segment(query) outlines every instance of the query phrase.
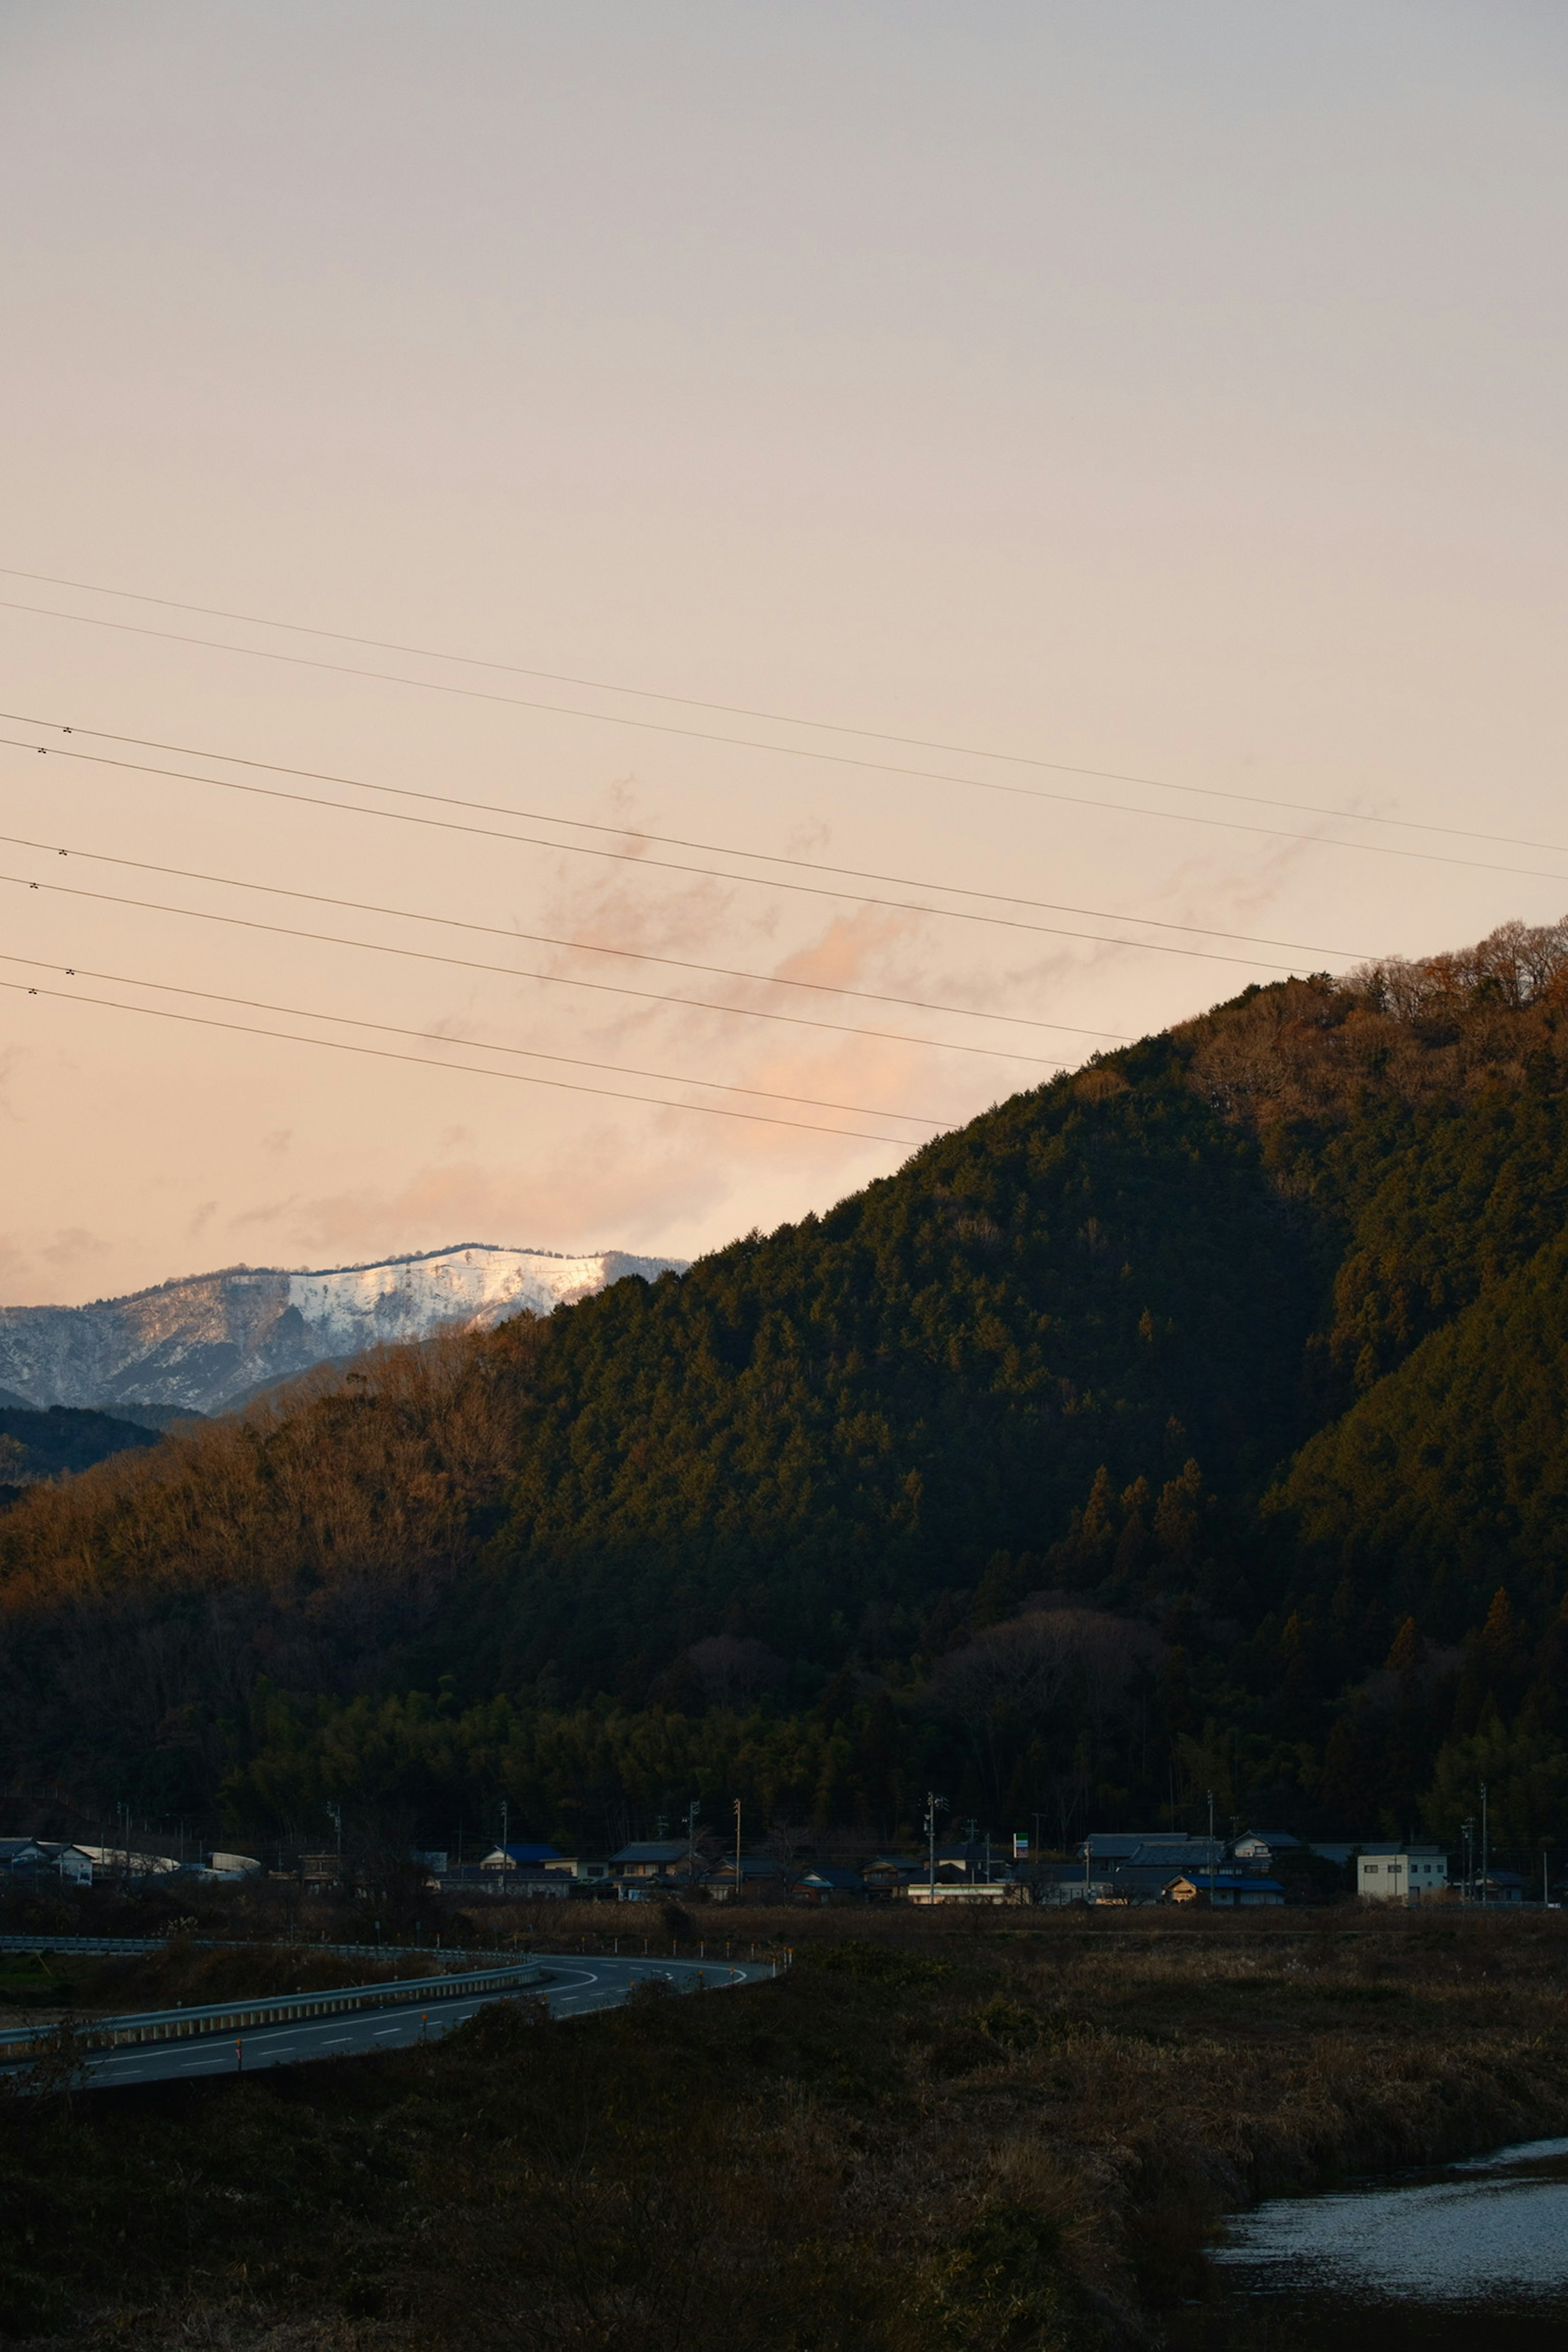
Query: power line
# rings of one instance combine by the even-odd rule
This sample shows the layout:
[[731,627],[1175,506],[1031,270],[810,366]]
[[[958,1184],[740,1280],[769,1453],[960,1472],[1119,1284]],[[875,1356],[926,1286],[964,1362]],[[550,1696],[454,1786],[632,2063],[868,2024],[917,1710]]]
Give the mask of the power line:
[[[400,798],[645,842],[897,887],[938,889],[957,896],[1097,919],[1127,920],[1149,928],[1317,954],[1364,960],[1369,952],[1226,931],[1217,928],[1034,899],[1027,897],[843,866],[833,863],[653,833],[638,826],[569,818],[556,814],[309,770],[209,749],[165,743],[18,714],[0,713],[0,719],[142,748],[155,748],[186,757],[214,757],[225,763]],[[43,750],[56,756],[186,781],[244,789],[226,779],[194,777],[185,772],[121,761],[83,751],[12,743],[12,748]],[[343,804],[310,799],[310,804],[336,807]]]
[[[1563,853],[1568,846],[1399,817],[1370,816],[1355,811],[1216,787],[1186,785],[1128,772],[1121,772],[881,730],[718,701],[454,653],[201,604],[0,565],[0,575],[144,604],[166,610],[186,613],[461,666],[733,717],[743,718],[928,751],[1196,796],[1225,799],[1240,804],[1279,809],[1354,822]],[[50,617],[92,621],[94,616],[52,614]],[[563,715],[605,718],[615,724],[614,714],[566,713]],[[47,609],[20,604],[10,608],[41,613]],[[174,641],[204,645],[205,640],[181,638]],[[787,746],[749,747],[789,751]],[[979,782],[972,779],[941,779],[944,781]],[[699,740],[724,740],[705,735]]]
[[[562,974],[534,972],[391,944],[352,940],[206,910],[183,908],[23,877],[0,876],[0,879],[28,888],[301,939],[448,965],[453,968],[621,995],[731,1015],[823,1030],[828,1033],[929,1047],[1060,1069],[1062,1063],[997,1048],[916,1037],[760,1008],[730,1005]],[[100,853],[67,849],[58,845],[0,835],[0,843],[61,856],[68,856],[229,888],[243,889],[402,920],[427,922],[488,936],[698,971],[741,980],[811,989],[821,992],[863,996],[869,992],[837,990],[825,983],[780,981],[626,950],[519,932],[460,919],[342,899],[320,894]],[[870,999],[909,1004],[911,1008],[964,1013],[964,1017],[1005,1022],[1016,1025],[1053,1027],[1051,1023],[1036,1024],[1025,1016],[981,1013],[908,999]]]
[[910,1139],[848,1130],[723,1107],[681,1103],[574,1082],[442,1061],[343,1041],[306,1037],[163,1008],[137,1006],[24,982],[0,980],[0,990],[195,1025],[437,1069],[676,1110],[887,1144],[908,1151]]
[[[70,614],[1,598],[0,608],[241,656],[568,718],[668,735],[727,748],[741,748],[801,760],[1077,807],[1299,843],[1310,845],[1544,879],[1567,877],[1481,861],[1368,842],[1346,842],[1330,836],[1166,809],[1157,809],[972,776],[905,766],[851,754],[736,737],[416,678],[261,648],[236,645],[92,615]],[[1404,820],[1368,819],[1351,812],[1324,812],[1357,823],[1407,823]],[[1207,793],[1208,788],[1164,786],[1149,780],[1151,788]],[[1411,820],[1412,829],[1443,831],[1453,829],[1424,826]],[[1224,793],[1215,796],[1242,800],[1246,796]]]
[[271,786],[161,769],[97,754],[65,751],[0,737],[0,746],[209,786],[247,795],[329,809],[342,814],[549,850],[554,853],[634,865],[641,871],[675,872],[750,887],[1019,931],[1223,963],[1255,971],[1293,971],[1296,967],[1150,940],[1119,939],[970,910],[885,898],[773,877],[730,873],[678,860],[645,856],[639,853],[531,836],[398,811],[357,806]]
[[601,1072],[742,1094],[757,1098],[832,1110],[856,1116],[893,1116],[942,1131],[952,1122],[919,1114],[906,1114],[894,1108],[849,1105],[794,1095],[785,1092],[611,1064],[589,1058],[455,1036],[448,1040],[436,1039],[429,1031],[245,998],[226,993],[74,966],[67,967],[39,959],[0,952],[0,961],[119,985],[129,985],[241,1008],[332,1023],[398,1036],[419,1038],[430,1043],[447,1042],[462,1048],[522,1056]]

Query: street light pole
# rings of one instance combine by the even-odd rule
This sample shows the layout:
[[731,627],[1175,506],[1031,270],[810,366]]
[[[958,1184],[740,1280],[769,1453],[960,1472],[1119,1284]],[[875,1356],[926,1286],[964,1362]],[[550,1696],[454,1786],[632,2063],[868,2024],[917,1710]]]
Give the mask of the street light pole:
[[946,1801],[933,1792],[929,1792],[925,1825],[928,1836],[929,1893],[931,1906],[934,1909],[935,1878],[935,1832],[938,1807]]

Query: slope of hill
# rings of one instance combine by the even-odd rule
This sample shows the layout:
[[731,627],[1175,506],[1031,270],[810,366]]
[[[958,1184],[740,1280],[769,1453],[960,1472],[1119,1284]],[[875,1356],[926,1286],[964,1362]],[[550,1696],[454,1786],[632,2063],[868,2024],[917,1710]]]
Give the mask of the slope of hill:
[[1564,1406],[1558,1309],[1568,1220],[1568,928],[1506,929],[1466,954],[1266,988],[989,1112],[824,1216],[732,1244],[677,1280],[624,1281],[560,1314],[393,1356],[25,1501],[0,1525],[0,1766],[37,1765],[195,1808],[221,1784],[237,1822],[319,1821],[327,1796],[447,1822],[503,1793],[541,1834],[596,1835],[717,1790],[767,1812],[896,1825],[933,1783],[994,1826],[1175,1816],[1201,1799],[1276,1826],[1380,1834],[1438,1818],[1481,1757],[1503,1821],[1533,1836],[1568,1779],[1568,1560],[1557,1532]]
[[830,1213],[701,1260],[679,1285],[624,1286],[572,1316],[541,1360],[521,1470],[507,1521],[452,1626],[441,1661],[470,1683],[470,1637],[517,1682],[551,1668],[574,1691],[616,1684],[638,1658],[657,1671],[686,1643],[735,1630],[827,1665],[853,1648],[868,1608],[882,1613],[894,1642],[911,1648],[940,1591],[975,1587],[989,1569],[1017,1595],[1043,1579],[1045,1556],[1100,1463],[1122,1484],[1143,1473],[1160,1487],[1194,1456],[1228,1488],[1260,1479],[1300,1435],[1300,1364],[1317,1299],[1321,1219],[1291,1210],[1267,1181],[1255,1145],[1200,1099],[1169,1039],[991,1111]]
[[139,1424],[94,1412],[56,1407],[44,1411],[9,1408],[0,1402],[0,1481],[14,1486],[89,1467],[117,1453],[153,1446],[156,1434]]
[[360,1266],[297,1273],[241,1267],[170,1282],[132,1297],[74,1307],[0,1307],[0,1382],[28,1404],[103,1408],[132,1404],[206,1413],[226,1411],[265,1387],[375,1345],[424,1339],[443,1328],[484,1329],[520,1311],[548,1312],[634,1272],[651,1279],[674,1263],[607,1252],[575,1257],[475,1244]]
[[1494,1284],[1306,1446],[1269,1501],[1266,1517],[1288,1518],[1306,1585],[1330,1586],[1347,1574],[1386,1593],[1391,1607],[1438,1638],[1454,1641],[1484,1620],[1500,1584],[1527,1601],[1556,1604],[1568,1549],[1568,1232]]

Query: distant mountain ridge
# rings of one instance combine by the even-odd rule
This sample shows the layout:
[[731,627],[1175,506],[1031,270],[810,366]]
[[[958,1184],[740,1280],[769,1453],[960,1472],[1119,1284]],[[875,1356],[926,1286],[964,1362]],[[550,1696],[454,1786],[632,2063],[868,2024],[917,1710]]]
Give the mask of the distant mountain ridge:
[[303,1271],[238,1266],[173,1280],[139,1293],[77,1307],[0,1307],[0,1390],[36,1410],[58,1405],[104,1410],[138,1405],[206,1414],[231,1409],[259,1390],[378,1344],[422,1339],[442,1330],[484,1330],[521,1312],[549,1313],[631,1275],[651,1281],[667,1271],[684,1272],[684,1262],[608,1251],[575,1255],[471,1242],[357,1265]]

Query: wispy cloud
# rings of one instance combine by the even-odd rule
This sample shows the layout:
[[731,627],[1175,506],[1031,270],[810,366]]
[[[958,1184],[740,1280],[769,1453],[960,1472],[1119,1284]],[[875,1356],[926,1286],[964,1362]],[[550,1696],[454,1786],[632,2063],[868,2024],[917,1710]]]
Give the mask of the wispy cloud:
[[350,1187],[289,1203],[287,1213],[262,1213],[283,1227],[278,1238],[300,1262],[426,1248],[469,1239],[571,1252],[642,1246],[656,1252],[668,1231],[715,1210],[728,1187],[724,1171],[702,1162],[690,1145],[674,1138],[652,1152],[632,1149],[626,1134],[607,1124],[587,1137],[571,1153],[551,1152],[537,1165],[499,1170],[472,1161],[426,1167],[399,1185]]
[[47,1264],[61,1273],[77,1274],[91,1264],[113,1254],[115,1244],[79,1224],[58,1230],[50,1240],[38,1247],[37,1255]]
[[0,1114],[13,1120],[20,1117],[15,1103],[11,1098],[12,1088],[27,1057],[27,1048],[12,1045],[0,1052]]
[[25,1287],[32,1268],[32,1260],[26,1250],[6,1235],[0,1235],[0,1293],[9,1301]]

